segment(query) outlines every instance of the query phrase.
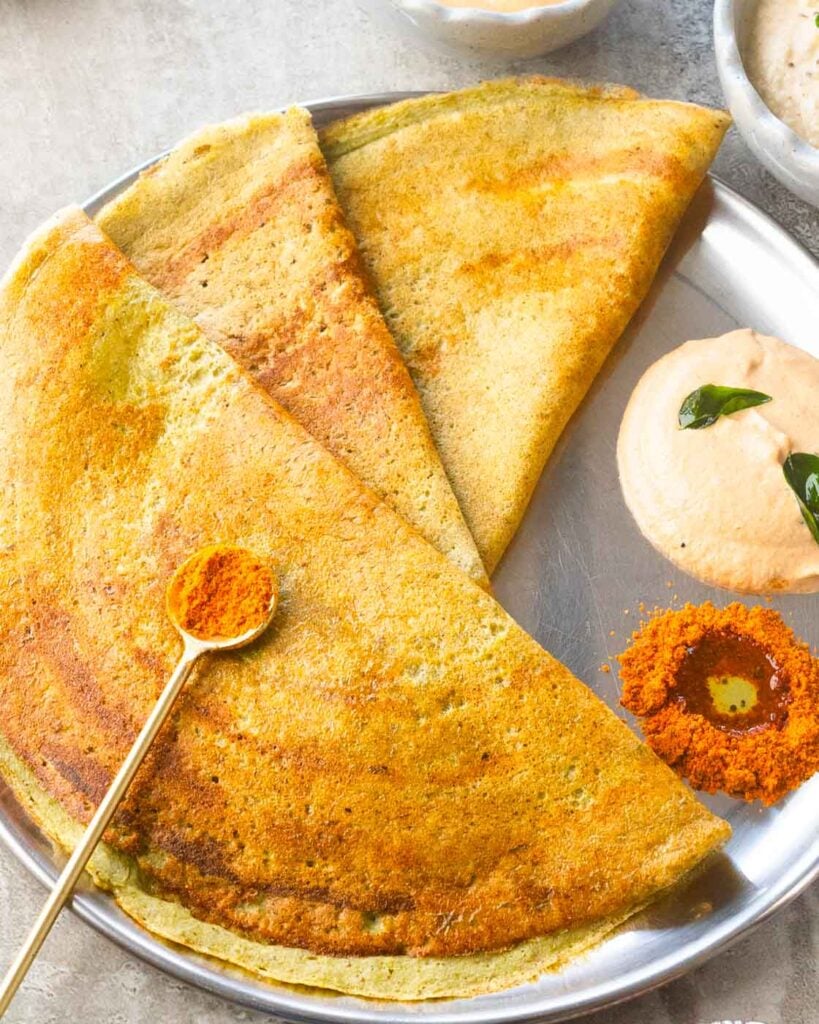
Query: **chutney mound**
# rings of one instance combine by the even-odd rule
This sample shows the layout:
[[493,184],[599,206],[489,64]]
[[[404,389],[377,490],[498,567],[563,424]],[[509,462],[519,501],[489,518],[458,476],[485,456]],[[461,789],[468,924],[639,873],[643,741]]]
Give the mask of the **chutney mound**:
[[773,609],[735,602],[720,610],[708,602],[656,614],[633,635],[631,646],[619,656],[623,707],[638,716],[649,746],[697,789],[772,804],[819,770],[819,662]]

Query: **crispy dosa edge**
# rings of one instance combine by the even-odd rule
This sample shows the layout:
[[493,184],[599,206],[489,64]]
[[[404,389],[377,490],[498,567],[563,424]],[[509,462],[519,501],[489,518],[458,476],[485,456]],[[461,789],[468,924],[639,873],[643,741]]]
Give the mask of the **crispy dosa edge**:
[[[441,457],[485,565],[491,574],[517,529],[549,454],[619,336],[647,293],[672,234],[707,170],[730,120],[724,113],[683,103],[645,99],[631,89],[614,86],[592,86],[536,77],[488,82],[456,93],[427,96],[364,112],[325,128],[319,135],[337,193],[373,277],[385,315],[418,387]],[[582,163],[589,144],[571,136],[569,116],[545,139],[543,163],[519,168],[471,167],[469,153],[456,149],[458,126],[485,116],[487,140],[503,139],[505,111],[533,118],[550,110],[593,109],[599,121],[598,138],[610,136],[615,165]],[[612,207],[609,227],[603,227],[600,202],[617,204],[612,192],[589,195],[589,228],[576,221],[577,203],[565,221],[579,237],[554,239],[547,233],[531,252],[527,225],[540,187],[545,188],[543,204],[565,202],[560,186],[572,184],[579,152],[579,176],[633,173],[638,190],[627,215]],[[479,236],[473,246],[448,243],[447,225],[431,221],[423,192],[414,188],[418,174],[437,186],[440,174],[449,175],[440,189],[465,190],[468,202],[486,199],[486,236],[491,239],[496,213],[517,202],[522,242],[511,258],[508,241],[493,249]],[[549,280],[579,261],[586,246],[590,252],[575,281],[600,280],[596,307],[578,284],[579,306],[573,333],[566,333],[566,312],[548,331],[552,308],[568,282]],[[665,139],[665,149],[649,152],[650,141],[630,139],[629,150],[606,120],[615,111],[635,112],[629,123]],[[444,139],[435,169],[427,174],[423,156],[415,166],[411,146],[427,147],[435,124],[441,125]],[[618,255],[612,267],[598,250],[604,239],[607,232]],[[517,311],[505,337],[502,306],[517,299]],[[418,260],[402,260],[398,248],[412,237]],[[531,291],[516,291],[513,282],[525,269]],[[550,369],[540,365],[550,344],[556,348]],[[400,192],[395,167],[409,167]],[[448,144],[452,148],[451,175],[442,155]],[[439,234],[443,248],[436,264],[435,245]],[[626,226],[635,209],[642,223]],[[618,294],[610,292],[615,275],[619,278]],[[497,365],[508,349],[508,363]]]
[[446,113],[458,113],[500,105],[510,100],[541,101],[550,95],[579,96],[606,99],[635,100],[643,98],[640,93],[629,87],[606,83],[590,85],[582,82],[537,75],[490,80],[459,90],[441,93],[435,92],[363,111],[327,125],[319,131],[321,149],[330,164],[345,155],[410,126]]
[[[524,942],[506,951],[457,956],[422,958],[398,955],[347,957],[322,955],[286,946],[261,944],[220,926],[200,920],[179,903],[153,896],[135,861],[104,842],[99,844],[87,868],[95,884],[112,895],[121,909],[150,932],[166,940],[246,970],[256,977],[293,986],[322,989],[380,1000],[418,1001],[484,995],[533,981],[547,971],[555,971],[602,942],[608,935],[643,908],[635,906],[620,916]],[[47,793],[0,735],[0,774],[39,828],[63,851],[70,852],[82,836],[83,826],[71,818],[57,801]]]
[[96,222],[135,265],[140,274],[181,307],[313,435],[433,544],[484,588],[489,581],[439,457],[414,384],[374,299],[352,236],[343,219],[308,111],[295,107],[282,114],[251,113],[195,131],[96,214]]
[[[342,987],[346,991],[375,992],[379,985],[384,985],[387,996],[395,996],[391,986],[396,962],[405,963],[409,978],[401,981],[405,988],[397,988],[401,998],[425,998],[437,994],[450,994],[489,990],[486,986],[503,987],[514,982],[509,980],[503,953],[495,954],[490,953],[468,958],[427,958],[423,960],[411,957],[354,957],[352,964],[368,966],[367,961],[376,961],[374,972],[377,980],[367,979],[368,971],[364,970],[365,980],[358,979],[354,981],[355,988],[346,988],[343,983],[347,968],[343,967],[334,975],[332,981],[323,983],[335,988]],[[95,229],[75,211],[53,221],[35,237],[18,260],[4,283],[5,297],[20,300],[35,282],[39,271],[60,245],[78,236],[94,242]],[[665,883],[692,867],[711,849],[725,839],[729,831],[728,826],[701,809],[701,816],[687,824],[689,833],[685,839],[679,834],[674,837],[673,846],[676,866],[672,872],[658,875]],[[181,936],[181,940],[193,944],[198,941],[203,949],[206,943],[215,942],[217,949],[225,945],[225,929],[217,929],[216,939],[203,923],[189,919],[187,912],[167,911],[164,901],[159,909],[149,900],[145,901],[137,889],[137,896],[131,891],[127,899],[135,916],[145,915],[147,920],[155,913],[162,917],[164,924],[156,926],[158,931]],[[508,954],[514,965],[514,978],[520,980],[538,973],[554,952],[552,944],[556,939],[554,935],[545,939],[522,944]],[[293,982],[293,960],[298,971],[303,957],[309,964],[317,961],[314,954],[290,949],[290,968],[281,967],[279,977]],[[611,927],[611,922],[595,924],[585,928],[572,930],[573,949],[590,941],[590,936]],[[110,272],[113,280],[122,272],[114,253],[99,266],[88,265],[87,272],[92,275],[96,272]],[[4,774],[10,775],[12,784],[19,791],[26,788],[25,782],[20,782],[20,773],[8,755],[4,755]],[[478,978],[471,976],[466,982],[461,976],[460,969],[467,960],[481,965]],[[486,963],[502,965],[501,978],[487,980]],[[320,959],[324,970],[336,966],[349,958],[325,957]],[[447,980],[437,985],[433,979],[436,963],[442,968]],[[137,873],[140,885],[154,884],[141,866]],[[525,967],[512,953],[525,949]],[[412,996],[412,987],[415,982],[420,986],[421,995]],[[667,769],[663,769],[673,786],[680,786]],[[451,981],[453,964],[458,973],[458,980]],[[636,907],[628,907],[618,919],[633,911]],[[311,976],[308,984],[323,984]],[[435,564],[447,565],[442,559],[435,557]],[[533,950],[537,951],[534,963],[529,955]],[[604,717],[610,715],[601,705],[600,710]],[[247,949],[240,943],[242,956],[246,955]],[[223,956],[232,959],[234,954],[223,952]],[[454,570],[446,569],[454,578],[457,574]],[[476,596],[481,593],[474,588],[469,588]],[[491,600],[481,595],[481,602]],[[166,919],[169,913],[173,920],[169,923]],[[655,892],[666,887],[659,884]],[[75,312],[82,313],[81,307],[76,307]],[[96,282],[92,280],[88,283],[92,288]],[[62,829],[60,825],[51,825],[55,829]],[[540,942],[546,945],[540,948],[536,944]],[[259,970],[257,966],[251,965],[250,969]],[[425,975],[418,983],[418,975]],[[259,943],[250,943],[254,948]],[[418,965],[429,964],[429,968]],[[200,926],[207,929],[202,933]],[[126,888],[123,882],[119,888]],[[262,949],[270,948],[262,944]],[[372,990],[366,988],[371,983]],[[652,763],[657,759],[648,759]]]

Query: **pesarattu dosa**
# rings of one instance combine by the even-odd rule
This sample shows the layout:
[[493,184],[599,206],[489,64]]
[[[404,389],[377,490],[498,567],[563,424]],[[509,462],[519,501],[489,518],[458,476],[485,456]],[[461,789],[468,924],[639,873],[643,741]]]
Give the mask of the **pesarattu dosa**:
[[488,586],[486,574],[440,460],[414,386],[365,278],[355,243],[343,220],[308,111],[294,108],[282,114],[251,114],[196,131],[97,213],[96,220],[145,277],[190,316],[337,457],[475,580]]
[[280,584],[276,621],[256,646],[206,661],[192,679],[108,832],[91,868],[128,912],[157,933],[274,979],[386,998],[417,999],[485,992],[527,980],[594,941],[701,861],[730,832],[589,690],[523,632],[498,605],[335,459],[188,318],[154,289],[79,209],[58,214],[30,240],[0,288],[0,593],[0,771],[50,835],[68,847],[98,801],[178,656],[178,638],[164,611],[164,587],[177,564],[210,540],[240,544],[270,560]]
[[452,486],[488,571],[493,570],[518,526],[545,463],[563,429],[647,291],[673,233],[716,152],[729,121],[727,114],[685,103],[646,99],[625,87],[593,87],[534,77],[494,81],[450,94],[428,96],[374,109],[327,127],[320,136],[338,197],[373,279],[386,319],[411,371]]

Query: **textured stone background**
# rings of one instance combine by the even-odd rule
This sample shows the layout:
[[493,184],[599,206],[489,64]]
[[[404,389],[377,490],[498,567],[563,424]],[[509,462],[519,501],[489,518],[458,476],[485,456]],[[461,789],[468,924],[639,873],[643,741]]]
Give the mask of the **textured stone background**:
[[[656,95],[719,103],[721,99],[713,62],[709,0],[625,0],[601,30],[556,55],[518,66],[468,61],[419,48],[375,24],[345,0],[0,0],[0,194],[3,204],[0,263],[6,264],[27,232],[60,205],[82,199],[131,166],[166,147],[198,125],[243,111],[334,94],[417,88],[450,88],[510,71],[537,70],[627,83]],[[766,1024],[815,1024],[819,1016],[819,889],[815,887],[749,938],[685,978],[626,1006],[588,1018],[589,1024],[696,1024],[720,1020],[762,1021]],[[172,980],[126,955],[68,914],[61,919],[7,1019],[15,1023],[81,1021],[90,1024],[132,1024],[151,1020],[209,1024],[267,1019],[234,1008]],[[766,209],[819,255],[819,215],[787,193],[757,165],[733,131],[717,159],[716,171],[743,194]],[[0,965],[8,961],[43,898],[43,892],[5,851],[0,850]]]

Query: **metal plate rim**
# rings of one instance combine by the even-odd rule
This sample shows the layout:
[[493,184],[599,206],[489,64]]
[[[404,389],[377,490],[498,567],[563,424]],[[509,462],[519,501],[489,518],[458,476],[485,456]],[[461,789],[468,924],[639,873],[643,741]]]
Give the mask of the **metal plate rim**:
[[[819,875],[819,840],[813,849],[795,863],[775,898],[753,901],[744,912],[715,925],[706,941],[684,947],[609,984],[598,984],[579,997],[575,992],[545,1002],[534,992],[531,1006],[500,1010],[468,1009],[469,1000],[457,1001],[465,1008],[447,1012],[443,1001],[441,1011],[424,1012],[422,1017],[414,1008],[430,1004],[379,1003],[360,999],[354,1007],[333,1006],[332,997],[303,994],[294,988],[284,992],[181,947],[174,947],[149,933],[124,915],[108,894],[89,886],[75,895],[70,907],[84,922],[134,956],[176,978],[241,1005],[298,1022],[408,1022],[422,1019],[425,1024],[489,1024],[496,1021],[514,1022],[566,1020],[639,997],[689,972],[749,933],[805,890]],[[757,228],[775,236],[780,245],[787,245],[807,276],[819,276],[819,266],[808,251],[768,215],[714,175],[708,175],[716,197],[754,220]],[[0,840],[41,884],[48,886],[55,880],[59,868],[31,838],[5,818],[0,805]],[[340,115],[340,108],[379,106],[427,93],[427,89],[359,95],[338,95],[300,104],[321,119]],[[166,155],[166,150],[136,166],[93,194],[81,206],[91,216],[144,170]]]

